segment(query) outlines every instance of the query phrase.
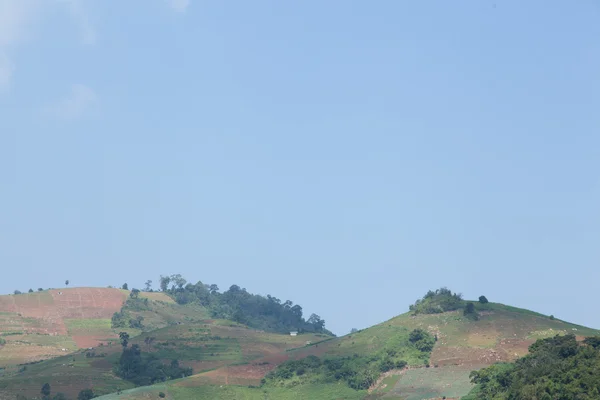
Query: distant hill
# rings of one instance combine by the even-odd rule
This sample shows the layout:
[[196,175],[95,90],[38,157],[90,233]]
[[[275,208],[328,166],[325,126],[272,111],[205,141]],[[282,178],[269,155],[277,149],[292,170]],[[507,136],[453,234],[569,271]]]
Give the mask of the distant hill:
[[[373,399],[377,398],[415,400],[447,398],[458,398],[466,395],[473,387],[469,378],[470,372],[499,362],[510,362],[527,354],[529,346],[538,339],[561,335],[574,334],[580,340],[587,336],[599,335],[599,331],[558,320],[550,316],[496,303],[463,300],[460,296],[452,311],[440,311],[436,304],[444,299],[428,294],[427,299],[418,302],[433,311],[411,311],[372,327],[340,338],[334,338],[283,353],[280,359],[280,367],[268,373],[259,362],[238,367],[223,367],[210,372],[197,374],[180,380],[124,392],[118,399],[136,399],[142,396],[157,396],[160,391],[171,399],[201,398],[224,399],[238,398],[249,399],[298,399],[302,398],[335,399]],[[343,377],[336,381],[336,372],[322,366],[310,367],[311,362],[290,364],[290,360],[302,360],[315,355],[321,360],[349,360],[365,370],[358,374],[370,373],[379,376],[368,390],[351,388]],[[420,352],[410,340],[413,330],[422,330],[437,338],[431,352]],[[390,349],[395,350],[393,360],[404,359],[409,367],[381,372]],[[353,364],[335,362],[345,369],[338,374],[354,374]],[[261,386],[260,377],[267,377],[261,387],[253,388],[246,385]],[[473,305],[472,314],[465,312],[469,304]],[[118,397],[107,396],[100,398],[108,400]],[[456,295],[451,292],[447,294],[456,299]]]
[[[386,399],[420,400],[464,397],[473,387],[468,376],[471,372],[500,362],[507,363],[527,354],[529,346],[539,339],[571,334],[579,340],[600,334],[597,330],[575,325],[538,313],[490,302],[483,296],[477,301],[470,301],[444,288],[429,292],[410,307],[410,311],[377,325],[339,338],[328,335],[326,329],[315,333],[314,319],[295,336],[279,332],[290,322],[285,311],[292,304],[268,297],[252,295],[237,287],[220,294],[216,289],[206,298],[211,286],[200,283],[193,285],[177,285],[159,293],[102,289],[71,289],[64,305],[53,298],[66,295],[52,292],[0,297],[3,309],[15,308],[3,312],[11,317],[0,343],[0,357],[5,357],[7,369],[0,371],[0,398],[21,394],[31,398],[37,395],[45,382],[74,400],[82,389],[93,389],[95,394],[111,393],[100,399],[131,399],[152,398],[185,399],[193,398],[232,399]],[[33,360],[55,356],[61,352],[39,351],[50,338],[73,341],[67,355],[28,365],[14,364],[20,359],[15,349],[37,349]],[[256,329],[232,320],[213,318],[221,313],[273,330]],[[122,347],[119,333],[130,335]],[[95,343],[92,350],[76,344]],[[141,382],[156,383],[149,386],[133,387]],[[178,380],[161,381],[189,374],[193,374]],[[106,301],[97,302],[102,294]]]
[[[199,373],[217,368],[275,355],[278,360],[281,352],[329,337],[331,333],[324,328],[324,321],[313,317],[309,323],[304,320],[301,307],[288,301],[282,304],[278,299],[250,294],[244,289],[235,286],[222,293],[199,282],[195,285],[173,286],[162,292],[100,288],[67,288],[0,296],[0,399],[20,394],[29,398],[39,395],[42,384],[51,383],[53,393],[62,392],[75,399],[81,390],[93,387],[97,393],[108,393],[133,387],[138,383],[151,378],[129,379],[116,373],[121,355],[120,334],[127,334],[130,339],[128,349],[139,346],[144,360],[154,359],[154,367],[168,364],[175,360],[180,367]],[[238,321],[244,321],[263,329],[252,329],[239,322],[214,318],[225,314]],[[290,330],[301,332],[298,336],[290,336]],[[267,372],[274,364],[264,364]],[[182,283],[181,276],[176,276],[176,283]]]

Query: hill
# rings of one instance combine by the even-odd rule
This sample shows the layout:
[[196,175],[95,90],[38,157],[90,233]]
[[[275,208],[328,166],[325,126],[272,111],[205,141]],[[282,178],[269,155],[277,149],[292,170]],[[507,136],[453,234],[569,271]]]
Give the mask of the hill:
[[[294,399],[307,398],[330,399],[371,399],[378,398],[416,400],[440,398],[458,398],[466,395],[473,387],[469,377],[471,372],[500,362],[511,362],[527,354],[529,348],[536,340],[555,336],[572,334],[578,339],[598,335],[599,331],[572,324],[531,311],[486,301],[467,301],[452,293],[447,294],[453,297],[451,310],[439,310],[438,302],[444,303],[446,294],[437,297],[426,294],[427,300],[420,299],[419,304],[427,303],[426,307],[415,309],[372,327],[340,338],[333,338],[286,352],[269,360],[270,364],[277,363],[279,367],[270,372],[260,360],[243,366],[229,366],[174,381],[124,392],[117,398],[128,399],[155,398],[162,392],[169,399],[202,398],[225,399]],[[435,339],[432,351],[422,351],[410,340],[415,329],[425,332]],[[372,382],[368,387],[355,387],[357,381]],[[396,368],[399,361],[406,361],[406,367]],[[117,397],[106,396],[101,398],[109,400]]]
[[[281,353],[330,336],[321,317],[304,320],[301,307],[289,301],[283,303],[271,296],[265,297],[251,294],[235,285],[221,294],[214,285],[186,284],[181,276],[176,275],[166,279],[176,282],[163,292],[94,288],[73,288],[0,296],[0,398],[13,398],[16,394],[32,398],[40,393],[40,388],[46,383],[51,383],[53,393],[61,392],[74,399],[82,389],[93,388],[99,394],[132,388],[137,385],[153,383],[155,379],[163,379],[160,374],[190,371],[200,373],[222,367],[248,363],[257,358],[279,357]],[[118,372],[124,352],[120,343],[125,334],[128,339],[128,349],[139,349],[140,357],[136,356],[136,363],[141,363],[154,370],[135,374]],[[225,314],[235,320],[242,320],[261,329],[253,329],[239,322],[214,318]],[[263,362],[263,370],[268,371],[276,365]],[[298,336],[290,336],[290,327],[300,332]],[[171,364],[178,366],[174,369],[165,367]]]

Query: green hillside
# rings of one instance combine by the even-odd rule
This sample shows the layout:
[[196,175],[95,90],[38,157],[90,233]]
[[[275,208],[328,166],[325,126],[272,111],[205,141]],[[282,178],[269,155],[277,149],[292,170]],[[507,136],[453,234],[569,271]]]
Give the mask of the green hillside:
[[[375,326],[341,337],[333,337],[309,327],[296,336],[276,332],[288,322],[284,304],[269,297],[258,298],[234,288],[235,295],[224,298],[215,290],[217,300],[183,299],[176,294],[197,292],[196,284],[181,291],[176,287],[160,293],[127,292],[129,297],[110,319],[68,321],[69,331],[77,332],[108,330],[114,335],[92,350],[86,349],[54,359],[28,365],[10,366],[0,374],[0,398],[19,394],[31,399],[39,395],[41,386],[49,382],[53,393],[62,392],[74,400],[82,389],[92,389],[96,395],[106,394],[105,399],[142,399],[155,398],[182,399],[196,398],[227,399],[389,399],[422,400],[446,397],[455,398],[467,395],[474,387],[470,379],[471,372],[498,363],[509,363],[527,354],[530,346],[539,339],[570,335],[581,340],[600,332],[537,313],[488,301],[483,296],[477,301],[468,301],[446,289],[431,291],[410,307],[410,311]],[[233,320],[210,318],[232,304],[232,309],[249,310],[246,319],[275,332],[252,328]],[[127,343],[121,343],[115,332],[121,332]],[[282,318],[282,324],[277,323],[276,315]]]
[[[411,306],[411,311],[372,327],[340,338],[332,338],[287,352],[276,369],[265,368],[260,361],[243,366],[220,368],[163,384],[123,392],[118,399],[158,398],[161,392],[169,399],[201,398],[222,399],[296,399],[304,398],[333,399],[391,399],[422,400],[446,397],[455,398],[467,395],[473,388],[469,376],[472,371],[500,362],[511,362],[527,354],[529,346],[538,339],[573,334],[579,338],[598,335],[599,331],[568,323],[535,312],[495,303],[464,300],[453,293],[445,293],[442,289],[442,296],[428,294],[417,303],[427,305],[419,309]],[[422,351],[409,339],[415,330],[426,332],[435,340],[432,351]],[[366,388],[356,386],[356,377],[373,383]],[[440,310],[439,303],[450,304],[451,310]],[[406,362],[406,368],[398,368],[401,360]]]

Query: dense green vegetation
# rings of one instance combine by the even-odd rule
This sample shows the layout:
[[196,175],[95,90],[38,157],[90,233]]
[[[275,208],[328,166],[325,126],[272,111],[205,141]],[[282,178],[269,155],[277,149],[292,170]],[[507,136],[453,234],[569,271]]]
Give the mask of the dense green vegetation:
[[466,306],[461,294],[455,293],[445,287],[434,291],[428,291],[422,299],[418,299],[415,303],[409,306],[410,311],[414,314],[437,314],[449,311],[454,311]]
[[[263,386],[292,388],[301,384],[322,384],[343,382],[352,389],[359,390],[365,390],[375,383],[381,374],[393,369],[403,369],[408,363],[400,357],[400,349],[390,346],[368,355],[362,355],[356,354],[345,357],[332,357],[321,359],[313,355],[299,360],[291,360],[282,364],[268,374],[262,382]],[[403,346],[412,346],[426,355],[430,354],[436,339],[426,331],[419,329],[415,329],[410,333],[408,342]]]
[[181,378],[192,374],[192,369],[181,367],[178,360],[174,359],[169,365],[163,363],[159,358],[152,354],[148,353],[143,353],[139,345],[135,344],[128,348],[129,335],[124,332],[120,334],[123,350],[118,362],[114,369],[116,375],[137,385],[149,385],[171,379]]
[[138,292],[132,291],[130,296],[126,301],[120,312],[114,313],[111,319],[111,326],[113,329],[118,328],[131,328],[144,329],[143,317],[139,315],[134,316],[131,312],[150,310],[148,298],[139,298],[137,294]]
[[298,304],[294,305],[290,300],[283,302],[279,299],[270,295],[264,296],[250,293],[236,285],[232,285],[228,290],[220,293],[217,285],[208,285],[199,281],[195,284],[189,283],[180,274],[169,276],[162,276],[160,280],[161,290],[169,295],[179,304],[188,304],[193,303],[200,304],[208,309],[213,318],[232,320],[250,327],[271,332],[284,333],[295,331],[302,333],[322,333],[334,336],[331,332],[325,329],[325,321],[314,313],[308,319],[304,319],[302,307]]
[[541,339],[529,347],[530,353],[513,364],[497,364],[481,370],[472,372],[471,379],[477,386],[468,397],[472,400],[487,399],[499,400],[520,399],[537,399],[542,400],[565,399],[596,399],[600,398],[600,337],[589,337],[582,343],[578,343],[574,335],[557,336],[551,338]]

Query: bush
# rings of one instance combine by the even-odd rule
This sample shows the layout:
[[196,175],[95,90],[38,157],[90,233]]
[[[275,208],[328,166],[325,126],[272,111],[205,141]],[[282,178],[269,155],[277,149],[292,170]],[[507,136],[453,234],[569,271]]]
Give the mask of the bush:
[[421,299],[418,300],[412,305],[408,308],[415,314],[436,314],[460,309],[463,306],[464,302],[461,294],[455,293],[446,288],[441,288],[435,291],[428,291],[426,295]]
[[85,390],[81,390],[78,395],[77,400],[89,400],[94,398],[95,397],[96,397],[92,389],[83,389]]
[[421,329],[414,329],[409,335],[409,341],[414,344],[417,349],[423,352],[430,352],[433,348],[435,344],[435,340],[433,336],[427,332]]
[[468,302],[465,307],[463,313],[464,316],[470,319],[474,320],[478,320],[479,316],[477,312],[473,303],[472,302]]
[[136,343],[130,347],[124,346],[123,351],[117,365],[115,366],[114,371],[118,376],[137,385],[150,385],[164,380],[181,378],[192,374],[192,368],[180,367],[178,360],[173,360],[170,365],[164,364],[154,354],[142,353],[141,348]]
[[479,302],[482,304],[486,304],[488,303],[488,299],[484,296],[483,295],[479,297]]
[[164,392],[159,392],[159,397],[161,398],[165,398],[166,396]]

